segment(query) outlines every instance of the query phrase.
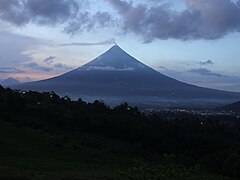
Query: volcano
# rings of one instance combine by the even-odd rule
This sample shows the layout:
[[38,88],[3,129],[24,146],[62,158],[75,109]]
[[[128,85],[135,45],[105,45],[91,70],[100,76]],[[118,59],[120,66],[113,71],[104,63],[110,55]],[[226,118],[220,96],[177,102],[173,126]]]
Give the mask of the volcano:
[[171,102],[177,104],[195,104],[224,102],[228,103],[240,100],[240,93],[235,93],[199,87],[178,81],[162,74],[142,63],[121,49],[118,45],[113,45],[109,50],[90,62],[76,69],[62,75],[53,78],[19,85],[13,88],[24,90],[45,91],[53,91],[61,95],[67,95],[76,98],[80,97],[87,100],[101,99],[108,102],[115,102],[117,103],[125,101],[129,102],[145,104],[157,104],[163,102]]
[[2,86],[7,87],[14,85],[16,85],[21,84],[19,83],[21,82],[16,79],[9,77],[11,78],[6,79],[0,83]]

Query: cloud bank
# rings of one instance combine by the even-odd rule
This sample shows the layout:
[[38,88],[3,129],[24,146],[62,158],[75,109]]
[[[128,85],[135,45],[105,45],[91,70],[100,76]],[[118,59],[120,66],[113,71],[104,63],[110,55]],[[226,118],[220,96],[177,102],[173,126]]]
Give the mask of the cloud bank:
[[70,70],[76,68],[73,66],[69,66],[65,64],[61,63],[57,63],[53,65],[55,66],[53,67],[61,69]]
[[39,66],[38,64],[34,63],[26,64],[25,66],[35,69],[43,70],[44,71],[48,71],[46,72],[54,70],[54,68],[62,69],[66,70],[70,70],[76,68],[73,66],[69,66],[65,64],[61,63],[55,63],[56,56],[49,56],[43,60],[43,63],[45,63],[50,66],[52,67]]
[[29,23],[32,23],[40,25],[53,26],[62,24],[66,24],[64,30],[67,33],[72,34],[76,34],[85,30],[89,31],[91,30],[108,26],[111,21],[111,16],[106,12],[99,11],[94,13],[91,13],[85,10],[90,2],[91,1],[85,0],[78,1],[76,0],[0,0],[0,19],[11,23],[17,26],[23,26]]
[[221,77],[224,75],[217,73],[211,71],[211,70],[204,68],[200,68],[196,69],[191,69],[189,72],[197,74],[204,76],[214,76]]
[[46,71],[44,72],[49,72],[53,70],[54,69],[49,67],[43,66],[42,66],[34,62],[26,64],[24,64],[24,68],[25,67],[37,70]]
[[73,0],[60,0],[62,1],[56,0],[4,0],[0,0],[0,17],[1,19],[9,22],[16,25],[24,25],[30,22],[36,23],[39,24],[51,24],[62,23],[64,22],[75,15],[79,10],[79,6],[77,2]]
[[18,73],[16,74],[20,73],[22,73],[26,72],[22,70],[17,68],[11,67],[3,67],[5,68],[0,68],[0,74],[13,74]]
[[167,68],[168,67],[159,66],[159,71],[163,74],[181,81],[184,82],[197,85],[197,86],[210,88],[219,89],[227,91],[234,91],[239,92],[240,84],[240,77],[238,76],[232,76],[220,73],[207,69],[194,69],[181,71]]
[[118,0],[107,0],[118,12],[122,19],[123,25],[123,29],[127,31],[133,32],[142,36],[146,42],[150,42],[155,39],[169,39],[169,38],[185,40],[196,39],[217,39],[222,37],[229,33],[236,31],[240,32],[240,0],[236,2],[229,0],[185,0],[186,5],[186,9],[180,12],[172,10],[168,6],[160,4],[156,4],[156,6],[149,7],[143,4],[133,5],[132,1]]
[[[47,25],[51,26],[64,23],[64,32],[73,35],[79,34],[84,31],[95,31],[104,28],[112,28],[113,31],[117,30],[127,33],[134,33],[140,36],[146,42],[150,42],[156,39],[169,39],[190,40],[203,39],[212,40],[221,38],[226,35],[233,32],[240,32],[240,0],[185,0],[185,8],[181,10],[176,10],[169,5],[153,0],[149,1],[143,1],[137,4],[127,0],[101,0],[97,3],[107,2],[109,5],[106,10],[98,9],[94,11],[88,10],[89,4],[94,7],[93,1],[87,0],[73,0],[0,0],[0,19],[11,23],[18,26],[22,26],[29,23],[34,23],[40,25]],[[108,8],[113,8],[117,13],[107,12]]]
[[99,11],[95,13],[86,12],[82,12],[78,14],[75,18],[69,21],[67,25],[64,29],[64,32],[69,33],[67,34],[75,35],[80,33],[84,31],[94,31],[98,29],[114,26],[114,22],[113,17],[107,12],[103,12]]

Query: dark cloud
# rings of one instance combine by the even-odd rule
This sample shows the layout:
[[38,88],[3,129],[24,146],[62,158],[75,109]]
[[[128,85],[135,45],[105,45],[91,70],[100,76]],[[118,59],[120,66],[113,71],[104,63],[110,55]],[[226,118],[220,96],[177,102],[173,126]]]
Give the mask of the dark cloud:
[[200,68],[196,69],[191,69],[189,72],[197,74],[204,76],[214,76],[221,77],[224,75],[217,73],[211,71],[211,70],[204,68]]
[[73,66],[69,66],[65,64],[59,63],[53,65],[55,66],[53,67],[57,68],[69,70],[75,68]]
[[10,22],[13,24],[18,25],[23,25],[32,22],[40,24],[51,24],[62,23],[68,20],[79,11],[79,4],[74,0],[0,0],[0,19]]
[[55,56],[50,56],[48,57],[42,61],[48,64],[52,64],[53,63],[55,58],[57,57]]
[[49,58],[45,58],[50,60],[46,61],[50,64],[51,64],[51,67],[43,66],[38,64],[34,62],[29,63],[22,65],[25,67],[37,70],[46,71],[44,72],[49,72],[54,70],[54,68],[65,69],[65,70],[69,70],[74,68],[73,66],[69,66],[65,64],[59,63],[55,63],[54,65],[52,60],[56,57],[53,58],[51,55]]
[[217,39],[222,37],[227,34],[235,31],[240,32],[240,1],[234,2],[230,0],[186,0],[186,9],[180,12],[170,9],[167,5],[157,4],[155,6],[149,7],[143,4],[133,5],[132,0],[131,2],[123,0],[107,0],[117,11],[120,15],[122,19],[123,23],[123,28],[126,32],[130,31],[143,36],[146,42],[150,42],[156,38],[159,39],[166,39],[170,38],[186,40],[193,39]]
[[75,15],[79,10],[79,6],[77,2],[74,0],[48,0],[28,0],[26,6],[29,11],[31,17],[35,18],[32,20],[42,24],[56,23],[60,23],[64,22]]
[[[46,58],[43,62],[48,63],[46,64],[50,65],[55,68],[64,69],[69,70],[74,68],[73,66],[69,66],[65,64],[59,63],[54,63],[54,59],[57,57],[54,56],[50,56]],[[34,63],[27,64],[28,68],[30,66],[32,68],[38,69],[46,71],[51,71],[54,69],[52,68],[40,66],[38,64]]]
[[64,31],[69,34],[74,35],[75,35],[84,31],[89,31],[107,27],[113,26],[114,22],[114,21],[111,15],[107,12],[101,12],[99,11],[94,14],[87,12],[79,13],[77,17],[70,21],[69,22],[67,26],[65,27]]
[[17,68],[9,67],[7,68],[0,68],[0,73],[3,74],[7,74],[18,73],[22,73],[26,72],[22,70]]
[[14,0],[0,0],[0,17],[1,19],[12,23],[17,25],[21,25],[26,23],[29,22],[29,18],[26,12],[25,7],[25,3],[22,2],[24,1]]
[[156,39],[168,39],[170,38],[183,40],[202,39],[218,39],[232,32],[240,32],[240,0],[185,0],[186,8],[182,10],[176,10],[169,5],[169,2],[166,6],[166,0],[156,1],[158,0],[144,1],[138,4],[127,0],[105,0],[117,11],[120,16],[116,18],[116,15],[103,10],[100,10],[96,12],[87,10],[87,3],[91,4],[94,1],[86,0],[77,1],[79,0],[0,0],[0,19],[16,25],[24,25],[31,22],[36,24],[54,26],[52,25],[61,24],[65,32],[70,34],[75,35],[84,31],[93,31],[108,27],[118,27],[119,31],[132,32],[141,36],[145,42],[150,42]]
[[54,69],[49,67],[43,66],[42,66],[34,62],[31,63],[25,64],[24,63],[24,67],[28,67],[29,68],[43,71],[48,72],[52,71]]
[[60,44],[57,46],[88,46],[103,45],[108,45],[115,44],[115,41],[117,41],[113,38],[111,39],[99,42],[87,43],[89,42],[80,42],[70,43]]
[[119,13],[123,14],[129,11],[133,8],[133,4],[132,1],[128,2],[123,0],[106,0],[109,2],[119,11]]
[[207,65],[214,65],[214,62],[210,60],[206,60],[208,61],[202,61],[198,62],[199,64],[204,66]]
[[168,68],[164,66],[160,66],[158,67],[160,70],[167,71],[168,69]]
[[86,0],[76,1],[78,0],[0,0],[0,19],[11,23],[18,26],[22,26],[30,23],[34,23],[40,25],[44,25],[53,26],[57,24],[63,24],[64,30],[67,33],[74,35],[83,31],[89,31],[111,26],[113,22],[112,17],[108,12],[99,11],[94,13],[91,13],[86,10],[90,1]]

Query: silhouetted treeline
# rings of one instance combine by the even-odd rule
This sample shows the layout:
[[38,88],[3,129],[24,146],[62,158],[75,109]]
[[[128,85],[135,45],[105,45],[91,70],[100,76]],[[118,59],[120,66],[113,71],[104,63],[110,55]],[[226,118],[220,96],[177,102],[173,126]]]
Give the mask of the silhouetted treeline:
[[111,138],[120,139],[136,145],[140,155],[151,154],[159,155],[168,154],[174,154],[186,163],[199,163],[203,166],[229,176],[236,177],[240,177],[240,123],[238,122],[233,125],[229,125],[225,123],[221,123],[217,120],[203,119],[200,120],[196,117],[179,117],[175,119],[168,120],[156,115],[147,116],[142,113],[136,108],[131,107],[126,103],[117,106],[113,108],[108,107],[104,102],[96,100],[94,103],[87,103],[81,100],[73,101],[68,97],[60,97],[53,92],[47,92],[43,93],[14,91],[10,89],[5,89],[0,86],[0,119],[12,122],[21,126],[27,126],[32,128],[55,133],[76,133],[78,132],[99,133]]

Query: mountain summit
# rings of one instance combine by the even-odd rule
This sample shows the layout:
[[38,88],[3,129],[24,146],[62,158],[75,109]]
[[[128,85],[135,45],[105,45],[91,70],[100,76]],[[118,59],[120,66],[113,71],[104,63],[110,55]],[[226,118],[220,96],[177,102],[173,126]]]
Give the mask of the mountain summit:
[[148,68],[148,67],[128,54],[124,51],[117,45],[115,45],[106,52],[97,58],[83,66],[80,69],[84,68],[89,69],[109,70],[116,71],[126,71],[135,70],[139,69]]
[[90,62],[76,69],[62,75],[50,79],[34,82],[19,85],[14,88],[25,90],[48,91],[54,91],[62,95],[68,95],[76,98],[81,97],[87,100],[101,99],[107,102],[113,102],[118,103],[124,101],[145,104],[158,104],[164,102],[172,102],[176,104],[186,103],[185,104],[193,103],[197,104],[213,102],[219,102],[223,101],[230,102],[238,101],[240,98],[240,93],[235,93],[203,88],[181,82],[166,76],[145,65],[121,49],[118,45],[113,45],[109,50]]
[[16,85],[20,84],[20,80],[19,82],[18,80],[11,77],[6,79],[0,83],[2,86],[7,87],[14,85]]

